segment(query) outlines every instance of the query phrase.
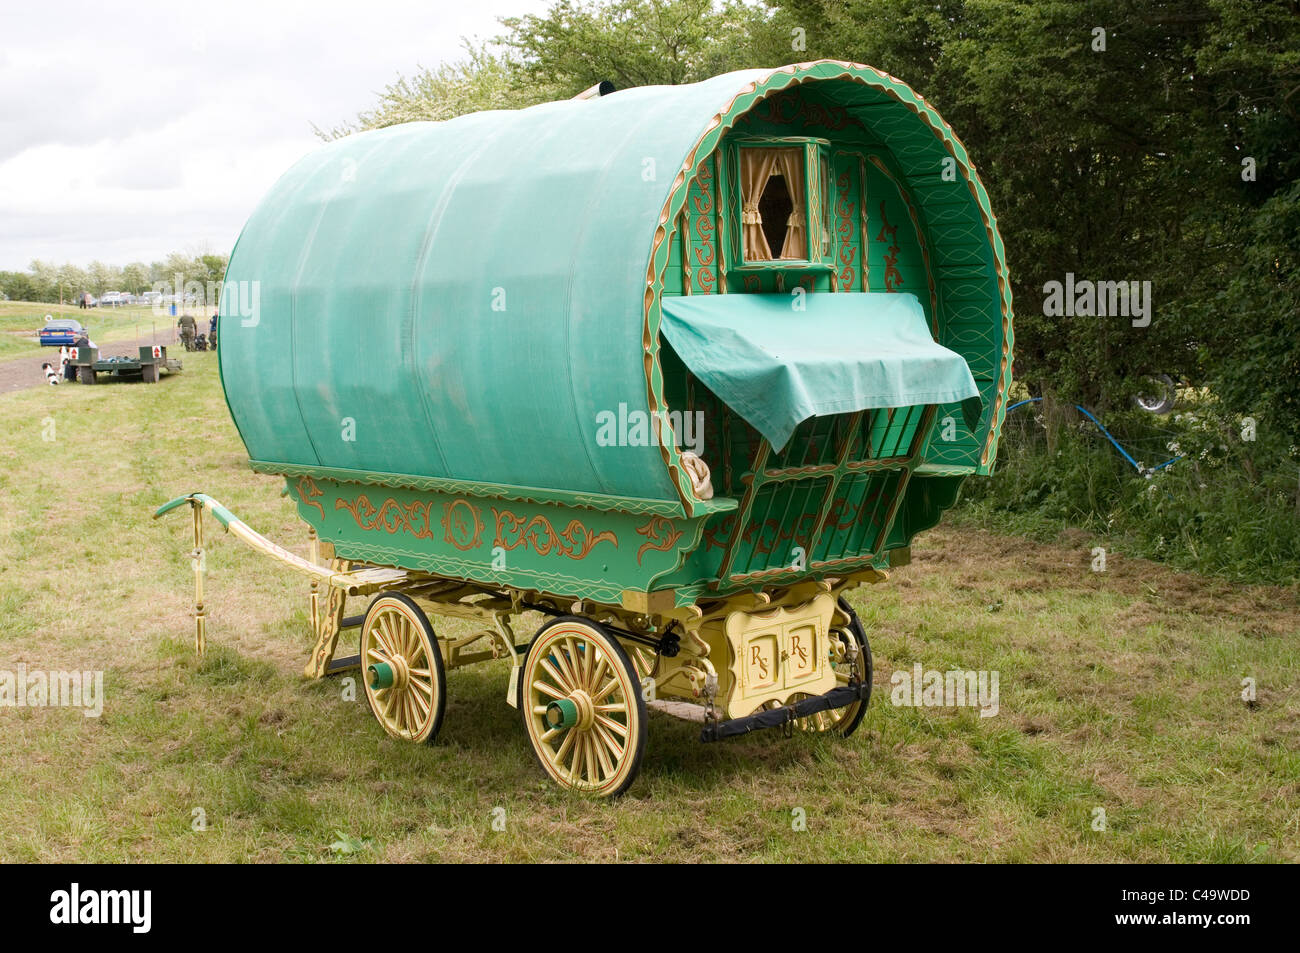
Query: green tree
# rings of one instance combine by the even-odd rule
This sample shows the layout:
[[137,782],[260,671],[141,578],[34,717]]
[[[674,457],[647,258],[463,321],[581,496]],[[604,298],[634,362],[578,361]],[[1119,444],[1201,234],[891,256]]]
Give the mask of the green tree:
[[466,59],[441,65],[434,69],[420,68],[411,77],[400,76],[381,93],[376,106],[359,114],[356,119],[325,130],[313,127],[320,138],[330,140],[364,130],[382,128],[406,122],[450,119],[461,114],[490,109],[520,108],[549,98],[544,90],[527,91],[516,87],[513,80],[512,67],[506,59],[481,47],[466,45]]
[[149,266],[140,262],[136,262],[126,265],[122,270],[122,283],[124,289],[135,296],[145,291],[150,290],[151,285],[150,278]]
[[515,54],[518,83],[555,90],[555,98],[569,97],[605,79],[619,88],[692,82],[754,64],[750,52],[753,37],[763,30],[767,18],[763,11],[750,3],[732,2],[719,5],[710,0],[615,0],[607,3],[560,0],[544,14],[502,19],[508,32],[497,40]]
[[768,28],[768,14],[756,4],[733,0],[617,0],[586,3],[560,0],[544,14],[502,19],[505,32],[490,45],[466,46],[466,58],[431,69],[423,68],[388,85],[376,105],[351,121],[316,133],[327,140],[357,132],[411,121],[440,120],[485,109],[512,109],[570,97],[605,79],[620,87],[691,82],[756,63],[750,51]]

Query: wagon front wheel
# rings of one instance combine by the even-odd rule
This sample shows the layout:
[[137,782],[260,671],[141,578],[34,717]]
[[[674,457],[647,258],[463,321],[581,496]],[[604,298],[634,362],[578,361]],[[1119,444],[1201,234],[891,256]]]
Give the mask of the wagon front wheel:
[[364,689],[369,706],[386,733],[397,739],[430,743],[436,738],[444,714],[446,695],[445,670],[434,632],[424,612],[409,597],[394,593],[381,593],[371,603],[362,626],[360,652]]
[[521,706],[526,728],[536,756],[547,774],[562,786],[598,796],[613,796],[623,793],[636,777],[645,746],[647,727],[646,709],[634,666],[618,641],[598,623],[575,617],[561,617],[547,624],[536,634],[521,671]]

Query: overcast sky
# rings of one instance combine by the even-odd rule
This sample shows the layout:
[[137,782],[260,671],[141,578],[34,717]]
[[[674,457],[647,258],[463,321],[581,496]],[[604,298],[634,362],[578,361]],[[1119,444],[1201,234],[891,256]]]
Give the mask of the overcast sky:
[[294,161],[320,144],[310,125],[330,128],[374,104],[378,92],[401,73],[460,57],[461,37],[486,39],[500,32],[496,17],[546,10],[547,0],[351,0],[226,0],[213,4],[150,0],[75,2],[71,0],[3,1],[0,5],[0,270],[24,270],[34,258],[85,265],[96,259],[113,264],[158,260],[171,251],[207,250],[227,254],[256,202]]

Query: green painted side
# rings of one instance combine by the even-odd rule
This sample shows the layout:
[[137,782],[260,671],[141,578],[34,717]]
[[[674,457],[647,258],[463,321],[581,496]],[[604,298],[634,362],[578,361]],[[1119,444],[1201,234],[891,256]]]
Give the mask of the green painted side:
[[555,596],[618,604],[624,590],[652,591],[660,578],[672,572],[697,544],[704,519],[672,518],[661,515],[595,511],[552,503],[492,500],[461,494],[341,483],[323,479],[297,478],[287,483],[300,515],[325,540],[334,544],[337,557],[421,571],[491,585],[537,590]]
[[[384,487],[436,491],[485,499],[499,499],[541,503],[556,503],[571,507],[598,510],[614,510],[632,514],[685,515],[679,501],[651,500],[542,488],[516,487],[405,474],[265,462],[250,460],[250,467],[256,472],[299,478],[303,477],[320,478],[337,482]],[[725,496],[696,504],[696,514],[733,510],[737,503]]]

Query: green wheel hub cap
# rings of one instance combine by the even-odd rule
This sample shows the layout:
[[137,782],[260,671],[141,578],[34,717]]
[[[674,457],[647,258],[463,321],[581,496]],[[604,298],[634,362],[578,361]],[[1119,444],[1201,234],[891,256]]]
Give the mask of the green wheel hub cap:
[[578,723],[578,708],[575,702],[567,698],[553,701],[548,704],[545,717],[548,725],[553,728],[564,729],[570,728]]
[[371,689],[376,691],[391,688],[395,681],[395,674],[392,666],[384,662],[380,662],[371,665],[366,669],[369,676]]

